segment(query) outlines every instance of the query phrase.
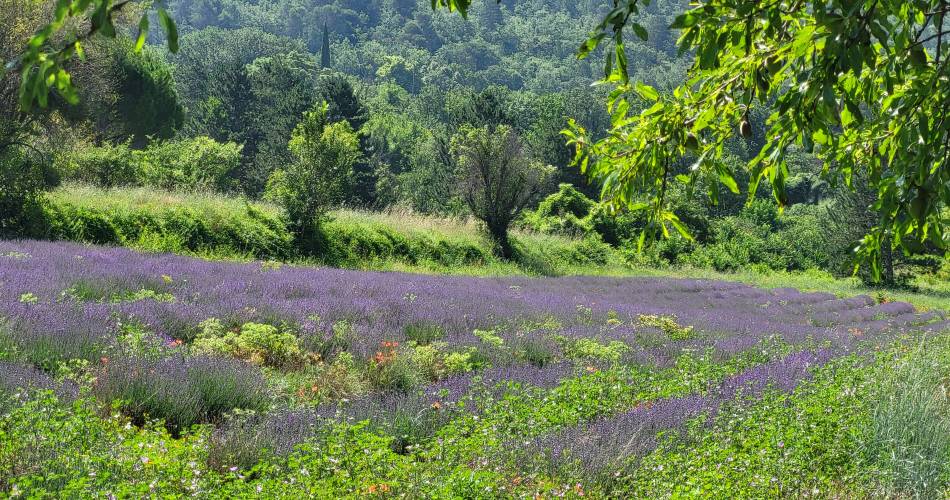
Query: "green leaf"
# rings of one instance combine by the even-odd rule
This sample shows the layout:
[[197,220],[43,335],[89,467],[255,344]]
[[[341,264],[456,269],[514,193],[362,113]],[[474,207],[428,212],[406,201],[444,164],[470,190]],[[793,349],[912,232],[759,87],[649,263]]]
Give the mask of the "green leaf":
[[717,171],[720,182],[728,188],[732,193],[736,194],[740,193],[737,183],[733,175],[728,168],[720,163],[717,163]]
[[657,101],[659,98],[659,93],[652,87],[643,83],[638,81],[635,85],[635,91],[642,97],[647,100],[653,101]]
[[666,211],[663,215],[665,220],[671,223],[671,224],[683,238],[689,241],[695,241],[689,230],[673,212]]
[[141,17],[139,24],[139,29],[138,36],[135,43],[134,50],[137,53],[141,52],[144,46],[146,39],[147,34],[149,30],[149,22],[147,13]]
[[173,53],[177,53],[179,48],[178,39],[178,32],[174,21],[164,8],[159,8],[158,13],[160,22],[166,34],[168,41],[168,48]]
[[671,29],[682,29],[691,27],[698,23],[700,17],[690,12],[686,12],[676,17],[674,21],[670,26]]
[[646,29],[641,25],[639,23],[633,22],[631,26],[634,32],[640,39],[644,41],[648,41],[648,33]]

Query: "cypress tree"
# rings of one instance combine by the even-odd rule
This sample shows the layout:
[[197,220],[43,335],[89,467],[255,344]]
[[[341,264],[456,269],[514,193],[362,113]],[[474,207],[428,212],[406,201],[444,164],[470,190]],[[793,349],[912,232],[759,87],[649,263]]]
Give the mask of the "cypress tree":
[[321,67],[325,69],[329,69],[331,65],[330,48],[330,43],[328,29],[326,21],[323,28],[323,41],[322,50]]

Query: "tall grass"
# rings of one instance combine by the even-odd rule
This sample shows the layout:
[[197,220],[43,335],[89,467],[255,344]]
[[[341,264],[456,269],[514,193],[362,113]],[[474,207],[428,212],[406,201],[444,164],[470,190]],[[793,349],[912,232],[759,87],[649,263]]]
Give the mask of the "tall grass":
[[946,490],[950,476],[950,399],[948,395],[947,378],[950,373],[950,349],[945,338],[934,341],[940,344],[938,350],[925,343],[900,361],[880,380],[871,400],[870,417],[860,439],[862,458],[877,474],[877,480],[885,496],[894,497],[937,498]]

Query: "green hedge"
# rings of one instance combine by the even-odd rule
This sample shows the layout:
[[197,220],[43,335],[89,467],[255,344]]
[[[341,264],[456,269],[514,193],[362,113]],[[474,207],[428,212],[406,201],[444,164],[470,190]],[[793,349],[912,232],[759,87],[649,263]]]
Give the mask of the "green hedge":
[[287,260],[295,255],[293,240],[279,214],[266,211],[252,204],[239,205],[223,210],[197,204],[143,204],[107,202],[99,204],[92,200],[80,201],[76,194],[56,192],[46,198],[43,208],[44,236],[48,238],[102,244],[127,246],[148,250],[174,252],[184,252],[231,257],[248,257]]

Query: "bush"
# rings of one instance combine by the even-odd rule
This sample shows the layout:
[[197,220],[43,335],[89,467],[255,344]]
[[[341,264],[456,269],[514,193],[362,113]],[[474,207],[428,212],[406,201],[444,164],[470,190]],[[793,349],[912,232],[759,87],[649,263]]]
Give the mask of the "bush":
[[945,378],[950,371],[950,361],[945,350],[929,350],[922,347],[904,359],[876,384],[877,388],[872,400],[870,419],[862,433],[860,441],[864,461],[879,472],[888,497],[936,498],[945,492],[950,471],[950,402],[945,385]]
[[314,249],[318,230],[328,211],[343,199],[355,164],[361,160],[359,140],[347,122],[328,123],[328,106],[324,103],[320,108],[306,113],[294,131],[289,146],[295,160],[285,171],[277,170],[268,181],[266,197],[280,202],[288,216],[291,230],[297,236],[299,244]]
[[193,191],[212,191],[227,192],[236,190],[237,186],[233,175],[240,165],[243,146],[233,143],[219,143],[207,137],[199,137],[174,141],[154,141],[143,150],[132,150],[127,143],[96,146],[88,145],[61,155],[56,162],[56,167],[66,180],[87,183],[102,187],[133,186],[144,186],[163,189],[179,189]]
[[216,318],[202,322],[201,331],[192,344],[192,349],[197,352],[207,354],[224,354],[242,359],[257,365],[266,365],[276,367],[285,367],[300,363],[303,357],[298,338],[291,333],[266,324],[246,323],[237,331],[226,330]]
[[199,137],[180,141],[153,142],[144,150],[135,152],[135,160],[138,171],[136,184],[164,189],[176,189],[227,192],[236,191],[238,187],[235,174],[241,163],[243,146],[232,142],[219,143],[208,137]]
[[560,184],[557,192],[550,195],[540,202],[537,209],[533,211],[527,210],[521,216],[521,225],[538,232],[552,234],[563,234],[571,236],[578,236],[586,234],[593,230],[592,225],[587,218],[596,204],[569,184]]
[[295,254],[292,237],[278,212],[265,210],[267,207],[209,195],[182,197],[174,194],[140,190],[112,190],[108,191],[72,186],[51,193],[43,207],[45,235],[50,238],[93,243],[120,245],[167,252],[192,252],[237,257],[250,256],[263,259],[287,259]]
[[55,165],[64,180],[87,183],[103,187],[129,186],[139,184],[139,168],[132,150],[127,143],[113,144],[107,143],[101,146],[85,146],[60,155],[57,159]]
[[39,202],[43,191],[58,184],[59,179],[54,170],[42,162],[35,160],[15,146],[0,146],[0,237],[35,237],[38,229],[42,227],[42,220]]
[[227,412],[236,409],[263,410],[268,404],[265,382],[259,371],[244,362],[225,358],[172,356],[159,359],[129,358],[111,360],[99,376],[95,388],[96,395],[106,402],[119,401],[121,410],[140,426],[151,418],[163,420],[170,431],[176,434],[188,429],[194,424],[217,421]]

